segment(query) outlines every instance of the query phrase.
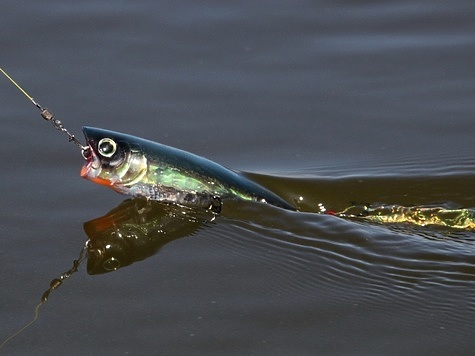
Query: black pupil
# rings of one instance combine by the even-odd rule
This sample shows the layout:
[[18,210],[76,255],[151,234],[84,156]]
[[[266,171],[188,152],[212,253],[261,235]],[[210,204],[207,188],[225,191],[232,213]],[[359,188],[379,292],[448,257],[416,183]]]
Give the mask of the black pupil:
[[100,147],[100,149],[104,154],[108,154],[112,153],[114,149],[113,145],[109,142],[103,142]]

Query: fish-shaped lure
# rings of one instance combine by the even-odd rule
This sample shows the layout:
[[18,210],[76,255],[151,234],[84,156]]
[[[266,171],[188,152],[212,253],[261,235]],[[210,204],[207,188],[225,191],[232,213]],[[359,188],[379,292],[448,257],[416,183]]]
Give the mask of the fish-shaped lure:
[[143,197],[153,200],[190,206],[211,208],[219,213],[223,199],[235,198],[260,202],[291,210],[296,210],[293,206],[277,195],[262,186],[235,172],[209,160],[178,149],[129,135],[103,129],[88,127],[84,127],[83,131],[88,144],[84,147],[63,125],[50,111],[39,104],[0,67],[0,72],[6,76],[40,111],[42,117],[46,120],[51,122],[55,128],[67,134],[69,141],[75,143],[81,150],[86,162],[81,171],[81,176],[94,182],[107,186],[120,193],[135,197]]
[[[79,146],[86,161],[81,171],[82,177],[109,187],[118,192],[130,196],[193,207],[205,207],[219,213],[223,199],[240,199],[265,203],[289,210],[297,209],[275,193],[238,173],[209,160],[188,152],[133,136],[103,129],[88,127],[83,128],[88,145],[83,146],[50,111],[39,104],[0,67],[0,72],[6,76],[40,111],[42,117],[53,124],[54,128],[66,134],[69,141]],[[465,229],[475,230],[475,212],[471,209],[446,209],[439,207],[385,205],[356,207],[352,206],[340,212],[322,210],[323,205],[319,204],[318,213],[324,213],[346,218],[362,218],[369,221],[384,223],[409,223],[422,226],[435,225]]]
[[296,210],[293,206],[271,191],[245,177],[210,160],[182,150],[126,134],[93,127],[84,127],[83,131],[89,148],[84,154],[86,161],[81,171],[81,176],[92,181],[109,187],[122,194],[137,197],[143,197],[153,200],[190,206],[211,208],[219,211],[222,200],[235,198],[260,202],[291,210]]

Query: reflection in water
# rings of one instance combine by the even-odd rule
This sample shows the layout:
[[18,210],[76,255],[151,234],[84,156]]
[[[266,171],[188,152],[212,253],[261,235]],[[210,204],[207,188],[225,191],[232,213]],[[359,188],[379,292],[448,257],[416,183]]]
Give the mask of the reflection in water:
[[87,272],[91,275],[110,272],[144,259],[157,253],[161,247],[170,242],[179,238],[192,235],[215,219],[215,213],[201,209],[194,209],[176,205],[172,205],[141,199],[130,199],[124,201],[106,215],[84,223],[84,229],[89,239],[87,243]]
[[[342,298],[351,298],[351,291],[346,290],[346,280],[359,281],[373,291],[367,295],[379,301],[392,298],[400,292],[402,298],[407,288],[412,288],[424,281],[441,285],[466,287],[473,284],[475,273],[475,262],[473,258],[473,215],[472,210],[449,208],[463,204],[450,190],[437,197],[449,203],[448,208],[420,207],[406,208],[401,205],[355,205],[338,213],[325,211],[326,204],[335,207],[342,206],[353,191],[353,182],[325,182],[314,180],[311,189],[299,180],[275,179],[276,186],[282,185],[294,196],[302,196],[301,208],[312,212],[293,212],[268,205],[235,200],[227,201],[221,214],[219,227],[222,237],[236,236],[232,238],[216,239],[216,243],[243,244],[244,236],[252,236],[252,245],[259,257],[274,256],[280,269],[274,275],[286,279],[270,281],[272,288],[283,285],[282,293],[290,291],[311,292],[329,283],[332,290],[340,290]],[[10,340],[37,321],[39,308],[62,283],[77,271],[83,261],[87,258],[87,273],[93,275],[114,271],[154,255],[166,244],[179,238],[193,235],[200,230],[213,225],[217,215],[213,211],[166,204],[137,198],[124,201],[105,215],[84,223],[84,229],[88,238],[72,267],[57,278],[53,279],[36,307],[33,320],[2,343],[0,349]],[[314,188],[326,184],[329,192],[344,192],[344,199],[336,193],[329,199],[329,193],[321,194]],[[302,271],[311,270],[313,265],[318,273],[307,274]],[[374,226],[374,222],[385,223],[385,228]],[[426,199],[420,201],[428,206],[434,202]],[[374,188],[379,186],[374,181],[367,183]],[[442,229],[433,229],[430,224],[439,225]],[[391,180],[382,181],[386,187]],[[411,180],[407,186],[414,187]]]
[[182,237],[190,236],[211,223],[217,214],[210,210],[196,209],[175,205],[171,205],[139,198],[124,201],[118,206],[105,215],[84,223],[84,229],[89,239],[85,243],[78,256],[73,262],[72,267],[50,282],[49,288],[42,294],[41,301],[35,306],[33,319],[21,328],[0,343],[0,350],[10,341],[35,323],[39,316],[39,309],[48,299],[51,293],[58,288],[77,271],[83,261],[87,256],[87,272],[92,275],[110,272],[144,259],[157,253],[163,245]]
[[[405,235],[415,235],[424,236],[430,239],[446,239],[449,235],[457,236],[457,230],[461,233],[473,231],[475,227],[474,210],[460,208],[461,205],[472,201],[465,195],[461,197],[457,189],[460,177],[451,177],[404,180],[387,178],[381,179],[351,179],[329,180],[315,179],[307,181],[299,179],[283,178],[254,175],[253,178],[288,198],[303,197],[297,204],[302,211],[310,211],[314,214],[291,213],[278,208],[257,206],[236,201],[228,201],[222,214],[221,223],[230,222],[225,219],[231,217],[234,225],[238,225],[244,221],[255,224],[265,216],[273,217],[283,214],[281,220],[287,222],[280,230],[291,232],[295,242],[301,234],[299,229],[306,224],[310,216],[312,221],[323,214],[328,214],[363,223],[382,223],[388,227],[388,231],[405,231]],[[124,201],[105,215],[84,223],[84,229],[89,239],[86,243],[87,261],[87,272],[92,275],[110,272],[154,255],[167,243],[179,238],[192,235],[201,229],[210,226],[218,214],[209,210],[179,206],[137,198]],[[348,200],[353,197],[376,201],[376,194],[403,204],[348,204]],[[312,232],[313,237],[302,240],[297,244],[302,247],[314,243],[327,234],[328,230],[320,228]],[[437,202],[432,198],[430,192],[423,190],[428,181],[432,191],[440,185],[442,194],[436,194]],[[338,245],[332,236],[327,242],[327,252],[337,249]],[[420,205],[409,204],[408,194],[420,200]],[[473,235],[468,237],[458,237],[453,241],[472,241]],[[348,231],[349,238],[354,238],[354,232]],[[464,185],[467,189],[473,186],[465,181]],[[337,227],[337,222],[332,220],[333,229]],[[342,254],[352,255],[352,251],[347,251]],[[434,245],[426,247],[433,252]],[[428,231],[417,229],[426,226]],[[388,251],[386,257],[391,256],[391,250]],[[440,228],[449,230],[441,233]],[[367,254],[372,255],[372,251],[366,250]],[[357,259],[366,260],[363,255]],[[403,256],[403,252],[399,251],[399,257]],[[277,223],[271,220],[270,226]],[[272,215],[266,210],[273,210]],[[281,187],[287,191],[282,193]],[[282,240],[278,237],[274,240]]]

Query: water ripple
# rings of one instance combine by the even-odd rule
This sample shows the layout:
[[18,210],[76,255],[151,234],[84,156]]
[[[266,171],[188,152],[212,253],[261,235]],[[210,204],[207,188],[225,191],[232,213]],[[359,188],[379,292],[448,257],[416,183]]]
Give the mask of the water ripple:
[[[239,251],[239,246],[246,242],[250,243],[255,251],[255,257],[265,264],[271,264],[275,269],[274,280],[268,281],[268,285],[282,293],[306,294],[310,299],[315,290],[331,284],[331,290],[341,290],[336,299],[354,300],[356,296],[348,289],[348,285],[364,286],[364,296],[358,297],[380,303],[384,300],[393,301],[399,296],[405,300],[435,287],[444,288],[467,288],[475,285],[475,246],[472,240],[463,242],[439,231],[427,229],[423,235],[419,230],[392,231],[384,226],[348,221],[331,216],[318,215],[309,213],[292,213],[269,207],[251,205],[234,216],[232,210],[226,217],[224,235],[228,238],[219,240],[221,244],[232,246],[233,251]],[[361,288],[355,288],[356,293],[361,293]],[[243,254],[248,254],[249,250],[245,248]]]

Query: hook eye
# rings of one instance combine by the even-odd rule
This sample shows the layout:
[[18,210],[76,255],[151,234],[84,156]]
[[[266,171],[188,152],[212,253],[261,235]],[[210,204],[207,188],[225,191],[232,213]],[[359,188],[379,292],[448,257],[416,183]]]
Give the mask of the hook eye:
[[116,151],[117,147],[116,143],[111,139],[109,138],[104,138],[99,141],[98,146],[98,151],[101,156],[105,157],[109,157],[113,156]]
[[81,153],[84,159],[88,160],[92,155],[92,150],[90,146],[82,146],[82,151]]

